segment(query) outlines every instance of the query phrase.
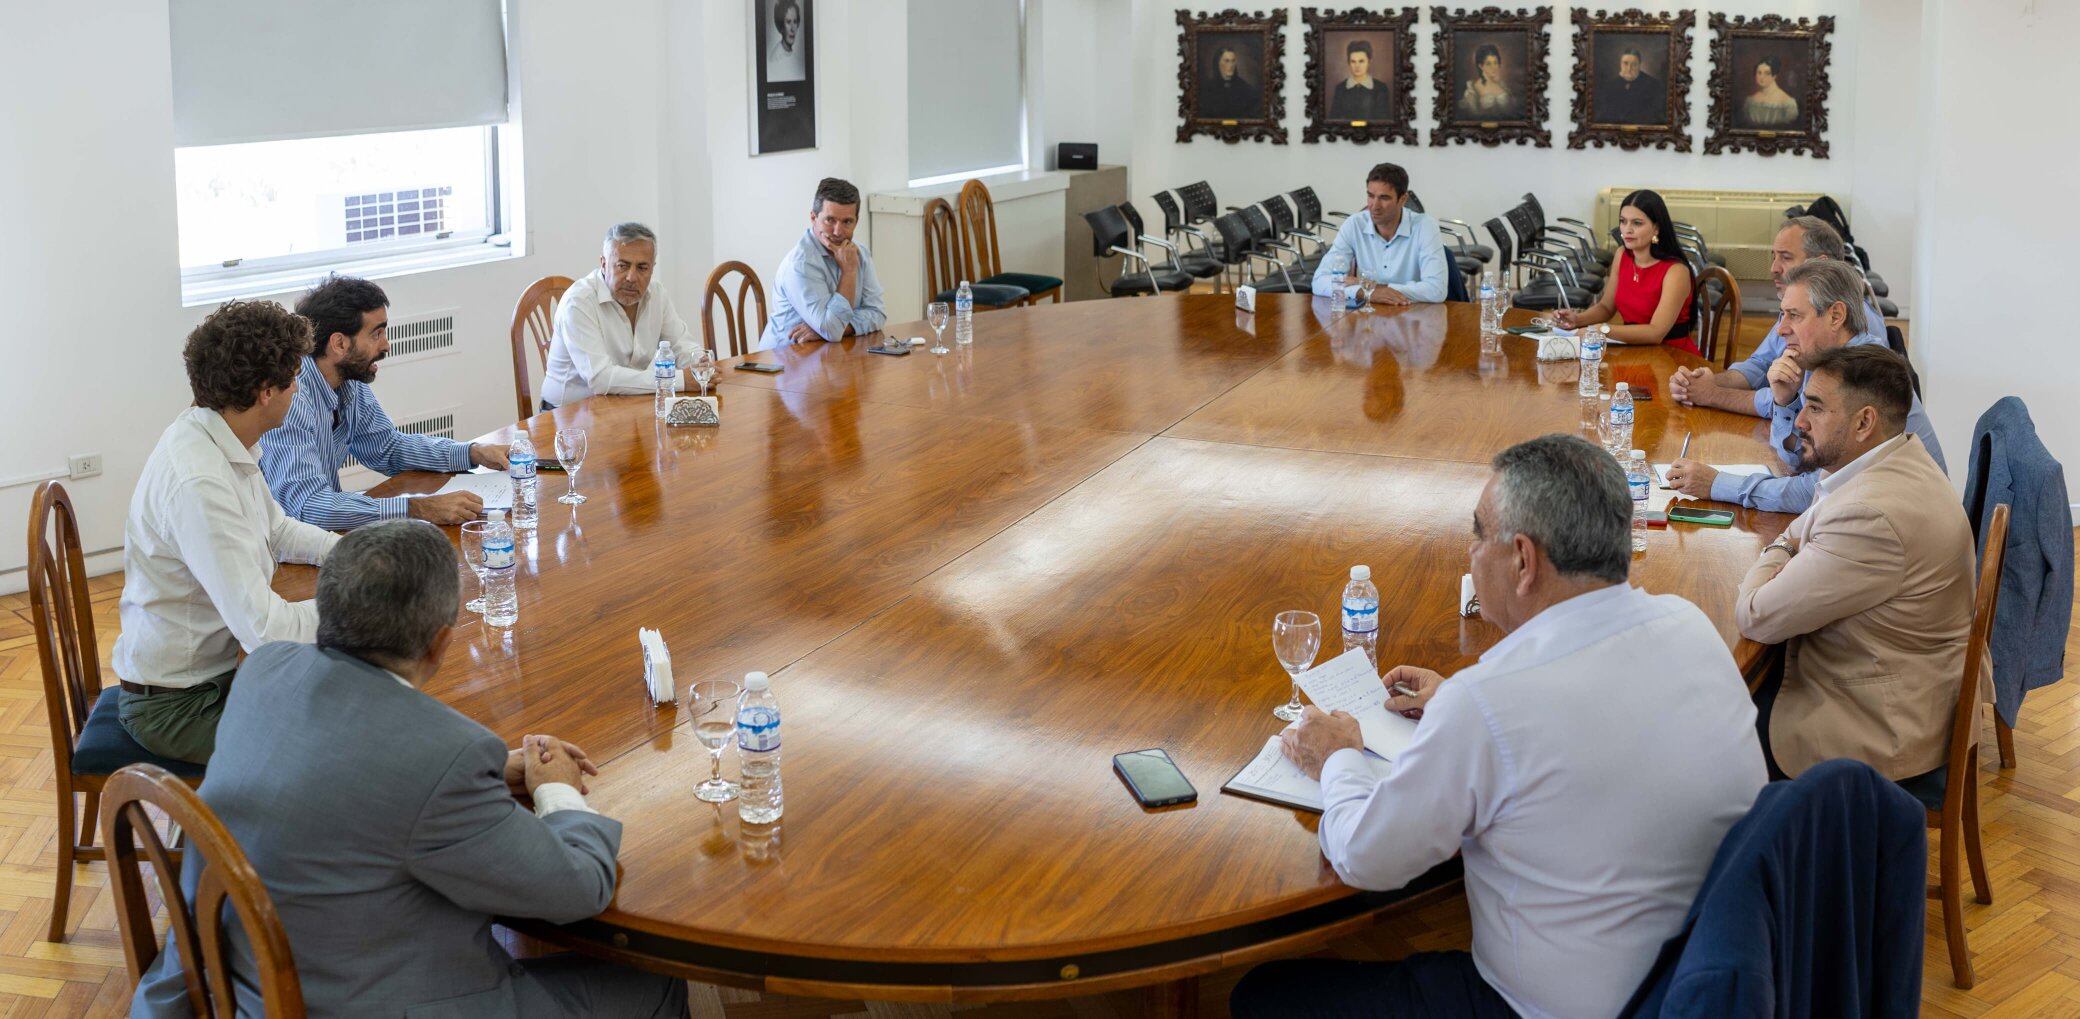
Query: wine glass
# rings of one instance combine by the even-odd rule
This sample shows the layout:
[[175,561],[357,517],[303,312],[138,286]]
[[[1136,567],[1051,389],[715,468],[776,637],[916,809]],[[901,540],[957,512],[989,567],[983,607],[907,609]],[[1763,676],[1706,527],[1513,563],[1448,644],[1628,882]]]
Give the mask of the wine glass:
[[717,360],[712,350],[703,347],[695,356],[690,366],[692,377],[700,388],[700,395],[704,396],[708,395],[708,387],[717,372]]
[[1322,631],[1320,618],[1310,611],[1283,611],[1274,618],[1273,641],[1275,655],[1293,680],[1290,701],[1274,710],[1274,716],[1289,722],[1297,721],[1302,713],[1301,692],[1296,677],[1312,665],[1320,646]]
[[[588,448],[588,433],[582,428],[559,428],[555,435],[554,444],[557,456],[564,469],[567,480],[567,492],[557,498],[559,502],[575,506],[588,499],[575,491],[575,482]],[[708,373],[712,378],[713,364],[710,360]],[[695,367],[696,378],[699,379],[699,368]]]
[[695,788],[695,796],[704,802],[721,803],[735,799],[738,794],[738,785],[721,778],[720,763],[723,749],[728,743],[735,730],[734,705],[741,691],[738,683],[727,681],[701,681],[689,684],[686,704],[695,737],[707,750],[711,759],[711,777]]
[[1368,313],[1373,311],[1371,300],[1378,283],[1368,276],[1361,274],[1357,284],[1361,300],[1361,310]]
[[943,341],[943,331],[949,319],[950,309],[946,301],[929,303],[927,310],[927,322],[934,331],[936,340],[930,351],[936,355],[943,355],[949,352]]
[[460,541],[464,561],[476,576],[479,584],[479,595],[464,605],[467,610],[481,615],[485,611],[486,603],[483,593],[485,584],[484,541],[489,524],[484,520],[472,520],[462,524],[460,528]]

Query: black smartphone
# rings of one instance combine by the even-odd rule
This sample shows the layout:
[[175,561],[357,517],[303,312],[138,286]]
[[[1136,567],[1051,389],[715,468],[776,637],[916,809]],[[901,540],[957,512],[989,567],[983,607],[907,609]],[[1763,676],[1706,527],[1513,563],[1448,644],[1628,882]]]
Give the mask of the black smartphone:
[[894,356],[907,356],[911,353],[911,349],[907,344],[899,347],[875,346],[867,347],[868,352],[878,354]]
[[559,459],[551,457],[537,457],[537,471],[548,471],[561,472],[566,470]]
[[778,374],[784,370],[783,366],[777,364],[764,362],[743,362],[734,366],[739,370],[769,374]]
[[1146,807],[1159,807],[1196,801],[1197,792],[1163,749],[1151,749],[1114,755],[1114,771],[1121,777],[1139,803]]

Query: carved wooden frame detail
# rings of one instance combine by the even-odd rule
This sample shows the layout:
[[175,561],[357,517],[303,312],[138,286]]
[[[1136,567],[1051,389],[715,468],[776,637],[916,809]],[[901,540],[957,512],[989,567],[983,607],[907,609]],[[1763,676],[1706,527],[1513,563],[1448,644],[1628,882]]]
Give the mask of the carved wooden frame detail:
[[[1303,131],[1303,142],[1314,143],[1320,140],[1342,138],[1361,143],[1372,141],[1419,143],[1413,120],[1415,113],[1414,27],[1420,11],[1412,6],[1395,13],[1354,8],[1344,11],[1306,7],[1300,11],[1308,30],[1305,77],[1307,84],[1306,120]],[[1322,111],[1328,97],[1323,94],[1322,75],[1330,59],[1326,51],[1326,32],[1343,29],[1378,29],[1396,32],[1391,75],[1374,75],[1391,81],[1393,117],[1385,121],[1334,121]]]
[[[1262,140],[1281,145],[1288,143],[1284,124],[1284,85],[1283,41],[1287,10],[1280,8],[1269,14],[1258,12],[1247,14],[1232,8],[1213,14],[1197,14],[1187,9],[1176,9],[1175,16],[1179,29],[1178,113],[1180,121],[1175,140],[1182,143],[1202,134],[1233,144],[1245,140]],[[1266,117],[1246,119],[1218,119],[1194,117],[1198,106],[1198,76],[1195,58],[1199,33],[1210,30],[1227,32],[1250,31],[1261,33],[1263,61],[1260,69]]]
[[[1613,14],[1599,9],[1592,17],[1585,8],[1573,8],[1575,62],[1572,74],[1572,127],[1568,140],[1568,149],[1582,149],[1592,142],[1628,150],[1671,147],[1678,152],[1691,152],[1689,95],[1692,82],[1691,61],[1691,33],[1696,11],[1687,9],[1673,14],[1650,15],[1636,8]],[[1668,34],[1669,56],[1666,73],[1668,123],[1661,125],[1600,123],[1593,120],[1595,78],[1594,55],[1595,35],[1601,31]]]
[[[1712,50],[1713,67],[1709,84],[1711,98],[1705,152],[1713,154],[1749,150],[1763,155],[1811,153],[1817,159],[1830,157],[1825,134],[1828,124],[1826,102],[1830,88],[1828,72],[1834,17],[1826,16],[1793,19],[1773,14],[1750,18],[1712,13],[1708,20],[1714,35]],[[1809,47],[1809,63],[1805,82],[1797,97],[1803,106],[1804,129],[1791,131],[1741,128],[1734,125],[1733,41],[1739,36],[1805,40]]]
[[[1433,76],[1433,110],[1435,124],[1430,133],[1430,146],[1441,147],[1449,142],[1476,143],[1492,147],[1508,142],[1550,148],[1547,53],[1553,8],[1549,6],[1508,11],[1492,6],[1473,11],[1455,10],[1448,16],[1443,6],[1432,6],[1430,19],[1436,28]],[[1460,30],[1520,30],[1526,34],[1526,115],[1522,121],[1453,121],[1452,116],[1456,32]]]

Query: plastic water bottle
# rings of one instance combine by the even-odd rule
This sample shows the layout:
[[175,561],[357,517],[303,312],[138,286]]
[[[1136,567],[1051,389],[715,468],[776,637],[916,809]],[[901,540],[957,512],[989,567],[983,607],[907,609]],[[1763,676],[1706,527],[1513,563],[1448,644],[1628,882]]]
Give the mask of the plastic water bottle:
[[745,675],[743,692],[738,703],[736,720],[740,759],[739,813],[741,821],[752,824],[766,824],[780,819],[783,807],[781,768],[781,715],[766,672],[752,672]]
[[484,580],[484,621],[492,626],[509,627],[517,622],[518,610],[516,585],[517,567],[514,530],[507,522],[503,510],[490,510],[483,546]]
[[652,364],[652,371],[655,382],[655,416],[660,419],[667,418],[672,400],[677,396],[679,377],[674,348],[668,340],[660,340]]
[[957,290],[955,304],[955,328],[957,345],[970,345],[973,341],[973,313],[974,302],[972,286],[969,281],[962,280]]
[[1627,480],[1633,506],[1631,525],[1632,549],[1634,553],[1644,553],[1647,547],[1648,528],[1647,519],[1651,474],[1644,450],[1632,449],[1626,465]]
[[511,521],[514,529],[531,529],[536,526],[538,515],[537,492],[537,454],[526,432],[518,432],[509,449],[509,477],[512,483],[512,500]]
[[1376,587],[1371,581],[1369,565],[1355,565],[1350,570],[1350,579],[1341,596],[1342,635],[1344,652],[1361,647],[1376,671],[1378,667],[1377,650],[1380,596]]
[[1499,312],[1495,299],[1496,274],[1492,268],[1483,272],[1479,286],[1479,298],[1481,313],[1480,326],[1483,337],[1496,332],[1499,327]]
[[1582,327],[1577,332],[1580,371],[1578,394],[1582,396],[1595,396],[1601,392],[1601,363],[1604,351],[1604,338],[1601,331],[1590,327]]
[[1635,412],[1634,401],[1627,382],[1617,382],[1611,399],[1608,444],[1614,458],[1622,459],[1625,453],[1631,449]]

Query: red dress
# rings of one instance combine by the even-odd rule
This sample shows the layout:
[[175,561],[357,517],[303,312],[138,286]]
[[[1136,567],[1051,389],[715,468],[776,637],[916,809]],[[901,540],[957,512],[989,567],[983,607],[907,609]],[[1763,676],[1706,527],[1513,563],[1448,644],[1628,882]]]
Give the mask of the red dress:
[[[1622,250],[1614,265],[1617,274],[1614,301],[1617,314],[1628,324],[1646,324],[1651,322],[1661,299],[1664,277],[1679,261],[1662,259],[1650,267],[1642,268],[1637,265],[1631,252]],[[1691,335],[1692,301],[1685,300],[1666,340],[1667,345],[1695,354],[1700,353]]]

